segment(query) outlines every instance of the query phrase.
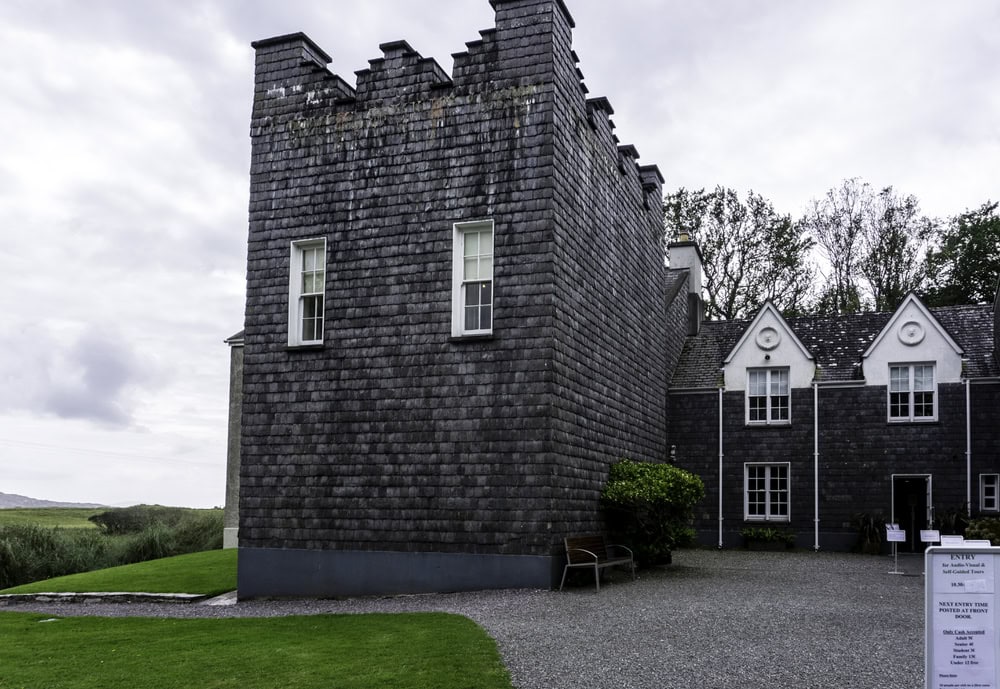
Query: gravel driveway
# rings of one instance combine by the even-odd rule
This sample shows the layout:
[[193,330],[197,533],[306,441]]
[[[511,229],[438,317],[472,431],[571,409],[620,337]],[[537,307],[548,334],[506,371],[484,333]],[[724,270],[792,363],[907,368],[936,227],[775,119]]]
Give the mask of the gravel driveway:
[[918,689],[923,686],[923,557],[900,557],[899,569],[907,575],[891,575],[891,558],[824,553],[768,553],[705,550],[676,552],[673,566],[641,572],[635,583],[625,574],[612,574],[598,593],[583,575],[564,591],[520,590],[342,600],[250,601],[228,606],[177,604],[60,604],[20,603],[2,609],[67,615],[205,617],[415,611],[451,611],[477,620],[495,639],[518,689],[590,689],[741,688]]

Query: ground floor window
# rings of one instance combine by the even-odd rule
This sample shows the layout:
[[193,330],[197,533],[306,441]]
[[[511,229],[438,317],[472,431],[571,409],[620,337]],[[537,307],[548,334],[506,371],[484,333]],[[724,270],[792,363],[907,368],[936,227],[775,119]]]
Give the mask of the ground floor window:
[[1000,500],[998,500],[998,488],[1000,488],[1000,474],[980,474],[980,511],[1000,511]]
[[789,463],[747,463],[745,467],[744,495],[745,511],[744,518],[748,521],[788,521],[790,500]]

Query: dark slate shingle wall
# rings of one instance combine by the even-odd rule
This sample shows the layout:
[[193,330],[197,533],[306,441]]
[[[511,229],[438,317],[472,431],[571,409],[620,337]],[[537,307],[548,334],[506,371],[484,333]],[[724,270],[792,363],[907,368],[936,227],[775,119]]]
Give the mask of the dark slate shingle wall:
[[633,158],[621,155],[610,118],[614,111],[606,99],[586,99],[570,51],[568,33],[556,40],[556,77],[554,173],[556,177],[554,217],[554,407],[553,448],[558,460],[553,464],[555,532],[572,533],[601,529],[597,502],[611,463],[623,457],[661,462],[665,458],[666,336],[664,315],[666,283],[662,244],[662,219],[660,187],[653,172],[640,170]]
[[[497,0],[497,25],[456,58],[452,79],[402,41],[381,46],[384,54],[358,76],[357,91],[322,68],[327,56],[302,35],[260,42],[253,120],[241,489],[241,544],[248,547],[549,554],[564,534],[594,527],[599,517],[596,498],[610,461],[626,453],[639,458],[663,457],[665,378],[662,356],[662,252],[659,247],[659,189],[645,188],[633,160],[620,160],[603,113],[588,113],[571,49],[570,19],[561,3],[548,0]],[[450,338],[452,223],[482,217],[495,220],[495,337],[471,341]],[[289,243],[310,237],[327,237],[327,331],[322,349],[286,348]],[[582,126],[570,139],[556,133],[567,117]],[[558,189],[583,185],[580,193]]]

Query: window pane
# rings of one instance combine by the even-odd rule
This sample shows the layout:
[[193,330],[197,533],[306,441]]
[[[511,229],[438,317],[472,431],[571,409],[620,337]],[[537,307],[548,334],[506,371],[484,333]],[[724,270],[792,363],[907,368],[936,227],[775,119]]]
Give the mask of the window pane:
[[766,371],[750,371],[748,386],[750,396],[763,396],[767,394],[766,381]]
[[909,397],[908,393],[898,393],[894,392],[890,394],[890,418],[909,418]]
[[933,392],[914,392],[914,408],[913,413],[914,417],[933,417]]
[[771,371],[771,395],[788,395],[788,371]]
[[473,257],[471,258],[466,258],[464,262],[464,280],[478,280],[481,276],[479,270],[479,262],[477,258]]
[[914,367],[914,384],[913,389],[917,391],[929,391],[933,390],[934,384],[934,374],[932,366],[924,365]]
[[301,332],[303,341],[317,341],[322,339],[323,325],[323,296],[314,296],[302,297],[301,302],[302,324]]
[[772,420],[789,420],[789,396],[780,396],[772,398]]
[[766,410],[766,397],[748,397],[748,417],[749,421],[767,421]]
[[904,367],[894,366],[890,368],[890,392],[900,392],[909,390],[909,367]]
[[475,232],[466,232],[464,235],[464,257],[473,257],[479,255],[479,233]]

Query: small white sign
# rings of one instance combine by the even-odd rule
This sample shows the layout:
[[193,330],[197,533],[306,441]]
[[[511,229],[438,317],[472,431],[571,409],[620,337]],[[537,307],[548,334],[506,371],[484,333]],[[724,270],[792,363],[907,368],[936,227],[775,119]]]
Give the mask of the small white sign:
[[951,546],[962,545],[964,542],[964,537],[960,535],[941,535],[941,546]]
[[897,529],[887,529],[887,542],[906,542],[906,531]]
[[921,542],[926,543],[935,543],[939,542],[941,538],[939,531],[935,530],[920,530],[920,538]]

